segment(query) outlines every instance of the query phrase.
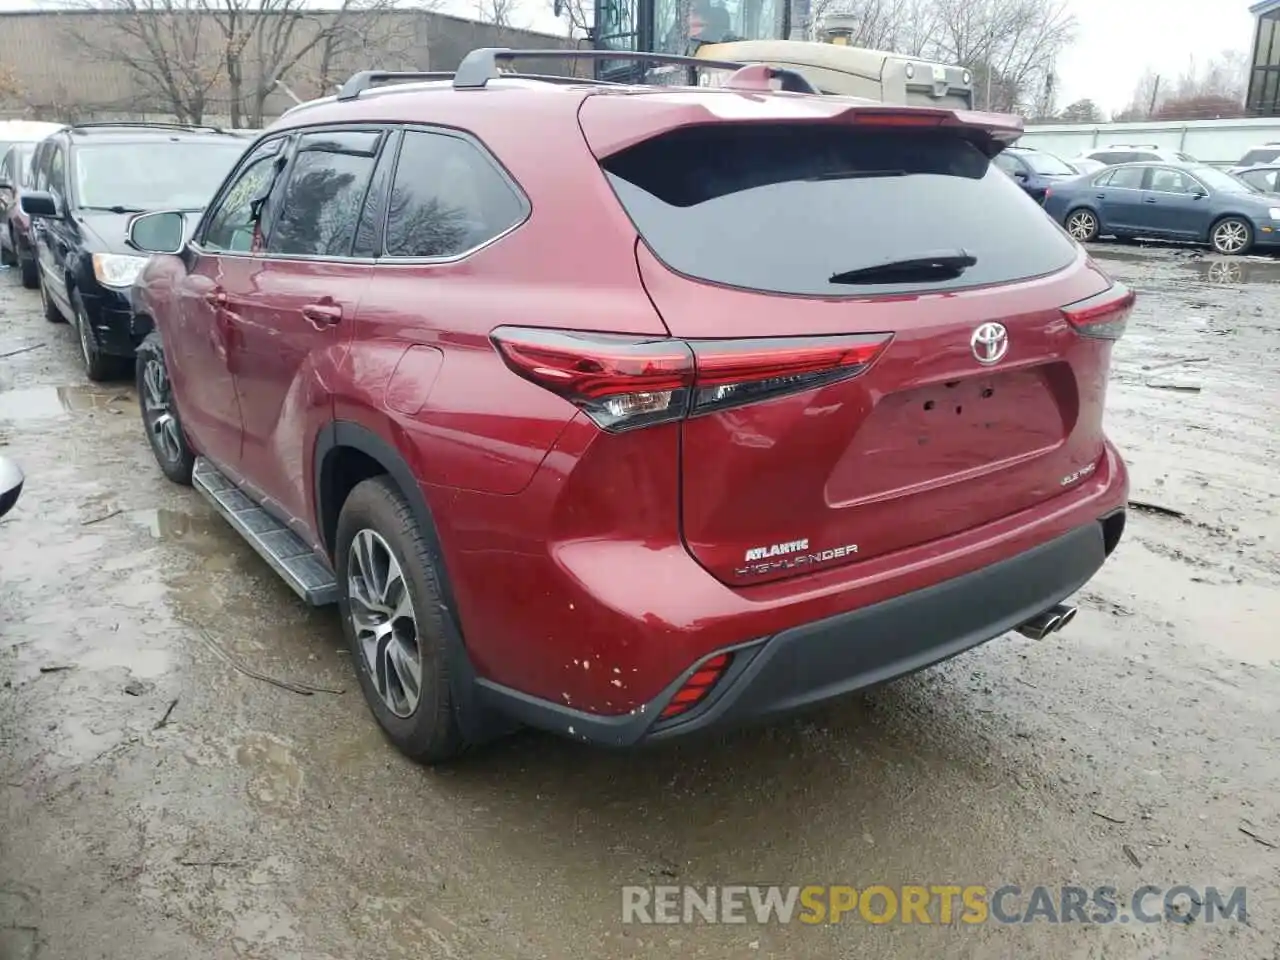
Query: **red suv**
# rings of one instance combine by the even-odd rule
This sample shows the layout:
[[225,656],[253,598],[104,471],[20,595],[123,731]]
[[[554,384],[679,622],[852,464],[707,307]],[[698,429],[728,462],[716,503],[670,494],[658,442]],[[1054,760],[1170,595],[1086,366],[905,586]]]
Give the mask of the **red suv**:
[[176,212],[141,215],[129,228],[134,246],[156,253],[134,289],[135,308],[156,324],[137,365],[145,428],[165,473],[196,485],[306,601],[338,604],[368,704],[396,746],[416,759],[440,761],[516,721],[599,744],[626,745],[776,715],[915,671],[1013,629],[1044,636],[1071,618],[1064,601],[1092,577],[1122,536],[1127,486],[1124,464],[1101,430],[1110,356],[1134,302],[990,160],[1020,132],[1007,118],[770,90],[763,67],[744,68],[720,88],[619,86],[512,75],[496,68],[509,51],[473,52],[452,78],[360,73],[337,96],[292,109],[250,148],[191,232]]

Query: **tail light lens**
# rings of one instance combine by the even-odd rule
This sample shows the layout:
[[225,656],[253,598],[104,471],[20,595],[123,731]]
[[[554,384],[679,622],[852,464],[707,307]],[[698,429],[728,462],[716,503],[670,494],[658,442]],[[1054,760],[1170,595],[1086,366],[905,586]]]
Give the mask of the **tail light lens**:
[[1101,294],[1062,308],[1063,314],[1075,330],[1081,335],[1099,339],[1117,340],[1123,335],[1136,301],[1136,294],[1124,285],[1117,283]]
[[891,341],[891,334],[822,337],[687,341],[510,327],[495,329],[492,340],[510,370],[576,404],[601,428],[616,432],[721,410],[854,377],[865,371]]
[[659,719],[667,719],[684,713],[703,700],[723,675],[731,660],[731,654],[720,654],[703,662],[675,694],[659,715]]

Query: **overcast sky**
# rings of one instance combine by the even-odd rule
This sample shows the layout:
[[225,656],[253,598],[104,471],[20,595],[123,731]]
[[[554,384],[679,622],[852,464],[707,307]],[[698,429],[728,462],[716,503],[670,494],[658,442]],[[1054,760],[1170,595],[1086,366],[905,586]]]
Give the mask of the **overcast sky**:
[[[1058,106],[1084,98],[1093,99],[1106,113],[1126,107],[1141,75],[1148,67],[1173,79],[1186,69],[1192,56],[1202,59],[1212,57],[1227,49],[1251,51],[1254,20],[1247,10],[1253,0],[1068,0],[1079,24],[1076,41],[1059,62]],[[550,13],[550,0],[521,0],[516,25],[554,31],[556,22]],[[474,0],[444,0],[442,9],[457,16],[474,17]],[[27,9],[42,4],[26,0],[0,0],[0,10]],[[317,0],[314,5],[320,7],[336,5]]]

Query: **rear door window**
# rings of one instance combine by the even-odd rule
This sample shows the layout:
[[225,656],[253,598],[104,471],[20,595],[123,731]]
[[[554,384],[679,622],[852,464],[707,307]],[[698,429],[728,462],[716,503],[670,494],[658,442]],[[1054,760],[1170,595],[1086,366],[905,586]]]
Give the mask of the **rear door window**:
[[[1044,275],[1066,267],[1076,256],[1074,245],[1012,181],[973,144],[950,133],[822,126],[720,124],[677,129],[606,158],[601,164],[617,196],[654,254],[678,273],[731,286],[774,293],[849,297],[1008,282]],[[881,273],[875,281],[847,279],[849,274],[878,264],[938,256],[970,256],[976,261],[961,273],[890,281]]]
[[476,145],[462,137],[448,134],[409,130],[405,132],[388,205],[385,256],[393,258],[442,258],[459,256],[503,234],[525,218],[525,202],[495,165]]
[[1114,171],[1107,185],[1111,188],[1142,190],[1144,177],[1147,168],[1138,166],[1136,167],[1124,167]]
[[380,131],[337,131],[311,134],[301,137],[279,204],[275,219],[266,236],[265,253],[290,256],[347,257],[351,255],[359,217],[384,134]]

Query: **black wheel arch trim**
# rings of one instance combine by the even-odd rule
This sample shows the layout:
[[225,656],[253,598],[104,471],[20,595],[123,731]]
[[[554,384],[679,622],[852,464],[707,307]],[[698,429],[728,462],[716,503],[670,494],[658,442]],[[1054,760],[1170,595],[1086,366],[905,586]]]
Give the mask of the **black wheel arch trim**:
[[314,452],[314,485],[316,529],[336,573],[335,537],[338,509],[325,509],[334,495],[332,477],[326,465],[331,454],[343,448],[353,449],[369,457],[382,467],[404,497],[427,543],[440,587],[449,663],[451,695],[458,722],[467,740],[479,743],[510,732],[512,722],[481,709],[477,691],[477,675],[467,650],[454,593],[433,515],[411,468],[395,447],[365,427],[351,421],[335,420],[323,427],[317,436]]

